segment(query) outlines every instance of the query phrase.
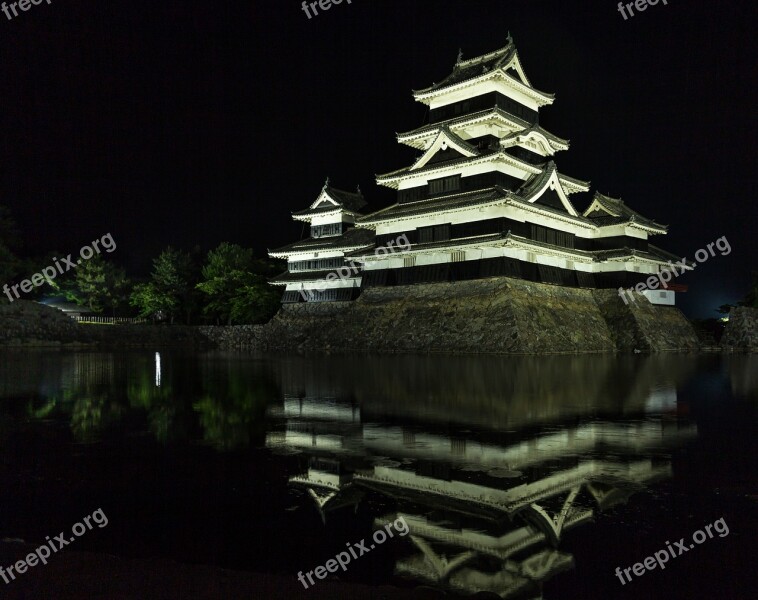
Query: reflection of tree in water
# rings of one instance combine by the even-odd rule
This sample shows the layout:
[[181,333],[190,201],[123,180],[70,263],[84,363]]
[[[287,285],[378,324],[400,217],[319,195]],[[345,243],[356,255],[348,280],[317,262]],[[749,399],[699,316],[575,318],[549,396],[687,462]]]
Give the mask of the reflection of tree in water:
[[265,438],[265,411],[268,404],[279,397],[279,393],[272,377],[268,374],[255,369],[246,368],[244,363],[229,363],[226,378],[218,378],[218,371],[214,371],[217,377],[204,375],[203,379],[206,390],[200,400],[194,403],[193,408],[198,414],[205,441],[225,450],[248,447],[255,440]]
[[164,444],[181,439],[187,439],[188,431],[186,420],[187,414],[185,405],[176,398],[170,381],[163,381],[160,386],[156,386],[154,375],[150,367],[146,365],[128,376],[126,386],[128,403],[131,408],[146,411],[148,428],[158,441]]
[[[199,424],[205,440],[224,449],[246,446],[257,437],[262,440],[265,435],[265,406],[280,395],[271,375],[260,362],[234,357],[161,352],[157,353],[130,353],[125,356],[114,354],[85,353],[73,355],[63,371],[58,385],[31,391],[27,398],[34,398],[17,405],[23,413],[22,418],[67,420],[76,441],[91,442],[113,431],[125,420],[124,428],[134,427],[134,419],[144,415],[146,427],[157,440],[163,444],[192,439],[197,436]],[[11,413],[7,430],[12,431],[15,418]]]
[[74,377],[69,383],[70,387],[60,389],[43,403],[30,404],[27,411],[28,415],[36,419],[43,419],[60,412],[69,417],[72,432],[78,441],[89,442],[98,439],[110,428],[118,424],[129,412],[144,411],[148,429],[160,443],[164,443],[188,437],[191,426],[192,413],[189,409],[191,398],[184,402],[180,401],[173,382],[179,380],[189,388],[196,388],[196,365],[191,361],[179,361],[179,365],[175,365],[168,359],[167,375],[160,384],[156,386],[155,371],[155,361],[153,356],[130,356],[124,361],[116,361],[109,355],[104,358],[98,355],[77,355],[74,366]]
[[97,391],[84,391],[75,398],[71,413],[71,430],[76,440],[83,442],[89,442],[98,439],[103,431],[120,420],[125,411],[125,407],[114,399],[109,389],[102,389]]

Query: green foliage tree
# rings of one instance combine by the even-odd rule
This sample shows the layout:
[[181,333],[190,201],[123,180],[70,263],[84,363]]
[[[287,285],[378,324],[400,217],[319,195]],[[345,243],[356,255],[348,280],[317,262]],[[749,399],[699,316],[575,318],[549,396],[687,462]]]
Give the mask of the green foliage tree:
[[129,303],[130,294],[132,287],[132,282],[128,279],[124,270],[111,264],[106,262],[105,279],[105,292],[103,298],[103,304],[111,310],[112,316],[116,316],[117,311],[127,307]]
[[141,317],[150,317],[164,310],[165,306],[164,299],[157,291],[155,285],[151,282],[134,284],[130,297],[130,305],[137,308]]
[[66,295],[83,305],[88,307],[91,312],[100,313],[106,304],[108,292],[107,285],[108,276],[109,264],[101,256],[97,255],[89,260],[83,261],[78,265],[75,274],[75,288]]
[[266,277],[274,268],[268,262],[254,259],[252,250],[243,248],[237,245],[224,242],[215,249],[209,252],[202,273],[203,281],[196,286],[208,297],[204,312],[218,322],[233,323],[259,323],[268,320],[278,309],[280,295],[267,284]]
[[153,269],[150,281],[136,286],[130,300],[131,304],[139,309],[141,316],[150,316],[160,311],[166,314],[172,323],[178,315],[184,314],[187,322],[191,321],[192,313],[198,308],[198,295],[196,291],[199,270],[193,256],[188,253],[168,247],[153,261]]

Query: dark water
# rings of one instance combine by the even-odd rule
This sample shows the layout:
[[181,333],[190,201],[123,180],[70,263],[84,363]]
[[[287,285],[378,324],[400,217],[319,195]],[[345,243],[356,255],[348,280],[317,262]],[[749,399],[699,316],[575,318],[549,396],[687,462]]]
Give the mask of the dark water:
[[[425,586],[463,595],[486,591],[510,598],[754,598],[756,535],[758,531],[758,356],[555,357],[551,358],[445,357],[284,357],[237,354],[4,352],[0,354],[0,537],[38,543],[102,507],[110,523],[77,539],[76,549],[133,557],[168,557],[182,562],[291,576],[311,570],[400,517],[410,533],[387,541],[330,577],[376,585]],[[628,568],[683,538],[689,546],[694,532],[721,519],[726,528],[663,565],[622,585],[614,569]]]

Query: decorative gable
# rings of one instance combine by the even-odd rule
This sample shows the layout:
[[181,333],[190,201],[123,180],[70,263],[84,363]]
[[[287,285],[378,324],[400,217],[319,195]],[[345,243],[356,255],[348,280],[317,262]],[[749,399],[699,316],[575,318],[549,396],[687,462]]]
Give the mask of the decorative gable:
[[310,209],[323,208],[331,207],[340,208],[341,204],[328,193],[327,189],[323,189],[321,193],[317,199],[310,207]]
[[542,156],[554,156],[555,150],[548,139],[542,134],[537,131],[532,130],[527,132],[512,135],[502,140],[500,145],[504,148],[508,148],[514,146],[521,146]]
[[451,150],[463,157],[470,158],[479,154],[477,150],[447,129],[442,129],[423,154],[410,169],[411,171],[420,169],[427,165],[438,153]]
[[514,51],[511,59],[506,66],[501,67],[503,71],[507,73],[509,72],[515,74],[524,85],[531,87],[531,84],[526,75],[519,59],[518,52]]
[[529,203],[537,203],[542,204],[556,208],[563,208],[566,212],[572,216],[578,216],[578,213],[571,203],[565,190],[560,181],[558,173],[553,162],[550,165],[535,184],[534,188],[524,197]]

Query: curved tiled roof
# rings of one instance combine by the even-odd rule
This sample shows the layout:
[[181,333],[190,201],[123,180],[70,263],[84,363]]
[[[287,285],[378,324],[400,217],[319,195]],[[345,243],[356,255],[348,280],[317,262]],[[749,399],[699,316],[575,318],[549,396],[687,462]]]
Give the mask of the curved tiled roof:
[[319,196],[325,194],[337,204],[326,203],[324,206],[319,206],[315,208],[310,208],[292,213],[293,218],[301,217],[316,216],[321,214],[325,214],[341,210],[357,214],[360,214],[360,210],[368,204],[360,192],[349,192],[329,186],[328,179]]
[[482,190],[453,194],[445,196],[437,196],[413,202],[399,203],[359,219],[359,223],[372,223],[384,220],[388,218],[401,218],[424,214],[441,210],[460,208],[508,198],[508,191],[498,186]]
[[542,135],[550,141],[552,141],[560,145],[567,146],[569,145],[569,141],[558,137],[544,129],[538,124],[534,124],[519,132],[515,132],[510,135],[505,137],[500,140],[501,143],[527,135],[532,132],[538,133]]
[[357,212],[368,204],[361,192],[349,192],[328,186],[324,189],[328,195],[335,200],[340,203],[340,205],[349,210]]
[[668,227],[658,223],[651,219],[645,217],[629,207],[620,199],[615,199],[596,192],[593,198],[593,204],[597,203],[606,210],[609,214],[605,215],[593,216],[585,210],[585,216],[599,225],[610,225],[631,222],[636,222],[649,227],[664,230]]
[[269,254],[276,254],[308,252],[317,252],[335,250],[346,248],[361,247],[367,246],[373,244],[375,235],[373,230],[351,228],[341,235],[318,238],[309,238],[296,242],[275,250],[269,251]]
[[495,107],[485,109],[465,115],[441,121],[433,124],[429,124],[408,132],[398,134],[398,137],[408,137],[436,131],[445,126],[450,127],[454,125],[468,121],[473,121],[479,118],[485,117],[489,114],[495,113],[505,119],[513,122],[526,128],[530,127],[530,123],[523,119],[509,113],[499,107]]
[[[464,61],[460,55],[456,62],[451,73],[441,81],[421,90],[414,90],[414,95],[422,95],[452,87],[505,67],[518,55],[515,45],[509,34],[507,45],[501,49]],[[536,90],[524,75],[526,82],[516,79],[518,83],[545,97],[552,98],[555,95]]]
[[388,173],[377,175],[377,181],[386,180],[402,176],[408,174],[416,175],[440,169],[443,169],[460,164],[464,164],[470,161],[476,161],[499,154],[503,157],[515,162],[519,163],[524,166],[527,173],[532,169],[538,169],[544,166],[540,164],[533,165],[516,156],[506,152],[504,148],[496,147],[496,148],[477,150],[477,156],[469,157],[457,157],[453,159],[427,165],[414,171],[409,167],[405,167]]
[[[342,276],[334,269],[328,269],[330,270],[306,271],[293,273],[289,272],[285,272],[273,278],[269,279],[269,283],[278,284],[310,282],[325,280],[330,274],[335,273],[342,279],[347,278]],[[350,277],[360,276],[361,272],[359,268],[353,268],[346,266],[351,272]]]

